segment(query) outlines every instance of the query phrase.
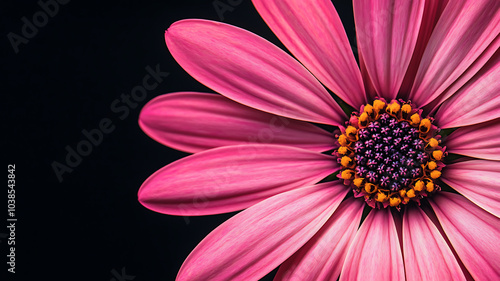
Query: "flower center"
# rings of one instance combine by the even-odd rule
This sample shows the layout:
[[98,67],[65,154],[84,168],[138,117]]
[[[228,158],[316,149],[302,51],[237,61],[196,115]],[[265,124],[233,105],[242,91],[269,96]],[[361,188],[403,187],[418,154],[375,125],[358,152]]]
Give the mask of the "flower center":
[[445,148],[440,146],[440,136],[435,134],[440,131],[432,122],[433,118],[422,118],[422,111],[408,102],[393,100],[389,105],[382,99],[376,99],[372,104],[368,104],[361,107],[360,114],[354,113],[346,124],[348,128],[341,128],[342,133],[338,137],[339,147],[334,153],[342,167],[339,177],[344,179],[344,183],[352,188],[356,197],[364,197],[367,204],[374,208],[385,208],[389,206],[400,209],[401,205],[414,201],[420,204],[420,200],[440,190],[435,180],[440,177],[444,165],[441,161],[445,153]]

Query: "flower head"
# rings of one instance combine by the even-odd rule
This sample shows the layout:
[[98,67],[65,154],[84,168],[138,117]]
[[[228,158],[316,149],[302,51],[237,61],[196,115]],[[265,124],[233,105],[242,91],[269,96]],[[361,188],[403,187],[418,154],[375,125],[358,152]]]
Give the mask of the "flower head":
[[[494,0],[426,1],[353,0],[359,55],[359,68],[340,20],[331,0],[253,0],[255,7],[273,31],[298,61],[261,37],[231,25],[203,20],[185,20],[174,23],[165,34],[168,49],[180,65],[195,78],[221,95],[190,92],[172,93],[158,97],[145,106],[140,117],[140,125],[147,134],[163,144],[195,154],[165,166],[145,181],[139,192],[140,203],[154,211],[174,215],[205,215],[243,210],[210,233],[189,255],[180,270],[177,280],[257,280],[280,265],[275,280],[336,280],[340,275],[340,280],[464,280],[471,277],[477,280],[500,280],[500,247],[496,240],[500,235],[500,82],[500,24],[500,2]],[[355,110],[346,115],[323,85]],[[329,132],[311,123],[325,124],[337,128]]]

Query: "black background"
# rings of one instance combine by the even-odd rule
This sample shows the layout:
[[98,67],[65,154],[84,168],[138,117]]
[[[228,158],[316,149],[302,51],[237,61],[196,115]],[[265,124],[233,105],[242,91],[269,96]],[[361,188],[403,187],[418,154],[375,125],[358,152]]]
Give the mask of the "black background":
[[[163,215],[150,211],[137,202],[137,192],[143,181],[151,174],[165,165],[187,155],[156,143],[142,132],[137,123],[140,110],[146,102],[161,94],[178,91],[211,91],[189,76],[172,58],[164,43],[164,30],[175,21],[186,18],[200,18],[221,21],[247,29],[284,48],[259,16],[249,0],[243,0],[229,10],[217,13],[213,1],[86,1],[72,0],[59,7],[59,11],[25,43],[20,43],[17,55],[8,38],[9,32],[22,36],[23,16],[33,23],[33,15],[42,10],[37,1],[2,1],[1,7],[2,89],[2,151],[6,190],[7,164],[16,164],[16,274],[7,273],[7,238],[0,236],[1,275],[3,280],[114,280],[113,271],[136,277],[132,280],[173,280],[184,259],[203,237],[233,214],[187,218]],[[91,131],[99,128],[99,122],[109,117],[115,129],[104,135],[102,141],[69,172],[64,173],[60,183],[53,168],[54,161],[66,165],[67,145],[75,150],[78,144],[86,139],[81,130]],[[156,65],[169,75],[124,117],[111,110],[111,104],[123,94],[129,95],[132,88],[141,84],[148,65],[154,69]],[[351,4],[339,0],[334,2],[353,44],[355,38]],[[7,196],[5,192],[1,205],[7,210]],[[7,229],[2,226],[0,235],[7,234]],[[272,280],[274,272],[262,280]],[[240,2],[222,0],[218,3]]]

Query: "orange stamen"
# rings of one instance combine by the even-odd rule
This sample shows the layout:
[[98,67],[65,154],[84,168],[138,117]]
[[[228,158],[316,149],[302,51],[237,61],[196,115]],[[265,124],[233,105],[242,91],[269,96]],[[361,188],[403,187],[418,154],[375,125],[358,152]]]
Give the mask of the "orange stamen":
[[436,179],[440,177],[441,176],[441,172],[437,170],[433,170],[430,174],[430,175],[432,179]]
[[401,199],[398,197],[391,197],[389,201],[390,202],[390,206],[394,207],[399,205],[401,203]]
[[346,146],[348,143],[347,137],[345,135],[341,135],[338,137],[338,141],[341,146]]
[[346,169],[347,170],[343,170],[341,174],[341,178],[347,180],[351,179],[354,173],[352,170]]
[[365,186],[365,191],[370,194],[372,194],[378,190],[377,186],[371,183],[366,183]]
[[363,185],[364,178],[355,178],[353,181],[354,185],[358,187],[361,187],[362,183]]
[[387,195],[381,192],[378,192],[375,196],[375,200],[379,202],[385,202],[387,199]]
[[431,123],[429,119],[425,118],[420,122],[419,131],[424,134],[425,134],[429,131],[431,127]]
[[431,170],[432,170],[436,169],[437,165],[436,162],[432,161],[431,161],[427,163],[427,167]]
[[343,156],[341,159],[341,165],[347,168],[352,168],[354,165],[354,163],[351,158],[347,156]]
[[420,180],[418,180],[415,184],[414,188],[415,190],[420,192],[421,191],[424,189],[424,182]]
[[439,160],[438,161],[442,159],[443,153],[441,150],[436,150],[432,152],[432,156],[435,160]]

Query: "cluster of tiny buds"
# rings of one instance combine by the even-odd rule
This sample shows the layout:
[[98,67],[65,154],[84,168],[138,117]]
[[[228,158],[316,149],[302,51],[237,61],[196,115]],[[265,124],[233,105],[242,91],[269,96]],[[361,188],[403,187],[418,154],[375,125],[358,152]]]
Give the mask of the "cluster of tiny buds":
[[341,127],[341,134],[337,135],[339,147],[334,153],[342,167],[339,177],[344,180],[344,184],[351,187],[356,197],[363,197],[368,205],[374,208],[385,208],[389,206],[400,209],[402,204],[407,204],[412,200],[420,205],[420,200],[440,190],[435,180],[441,176],[441,170],[444,166],[441,159],[446,155],[445,148],[441,146],[440,136],[436,135],[439,130],[433,123],[433,118],[422,118],[422,111],[410,103],[399,100],[394,100],[389,103],[379,97],[373,103],[362,106],[359,115],[356,111],[346,123],[347,128]]

